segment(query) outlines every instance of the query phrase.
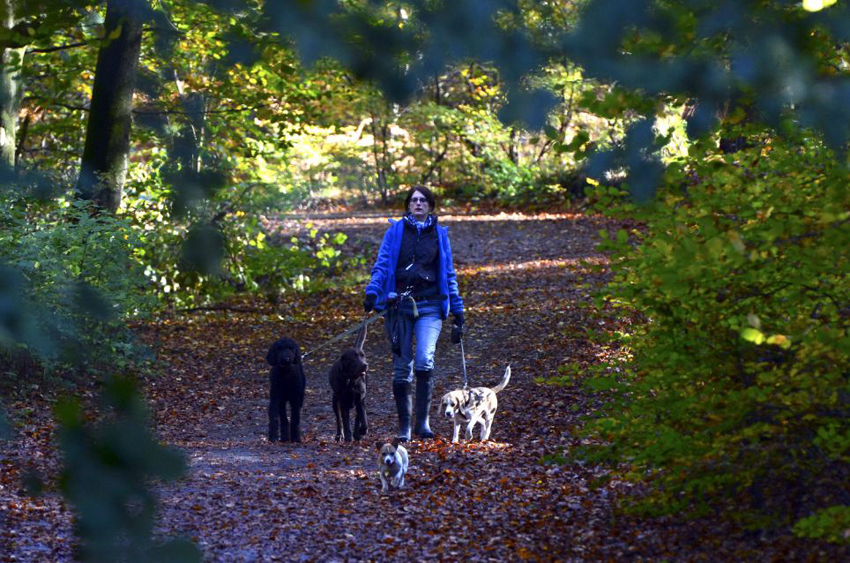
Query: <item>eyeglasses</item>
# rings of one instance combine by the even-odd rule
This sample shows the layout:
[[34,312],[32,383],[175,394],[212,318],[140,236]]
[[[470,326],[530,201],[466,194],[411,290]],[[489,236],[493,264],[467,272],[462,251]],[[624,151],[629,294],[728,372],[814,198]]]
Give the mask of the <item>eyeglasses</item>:
[[421,202],[423,203],[427,202],[427,198],[421,197],[412,197],[410,200],[411,203]]

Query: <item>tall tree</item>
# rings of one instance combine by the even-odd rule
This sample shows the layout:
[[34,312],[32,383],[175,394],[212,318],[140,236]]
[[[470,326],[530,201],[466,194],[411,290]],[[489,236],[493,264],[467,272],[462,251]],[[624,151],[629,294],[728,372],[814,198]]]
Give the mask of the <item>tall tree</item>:
[[13,170],[15,162],[16,134],[17,121],[22,99],[21,68],[25,49],[21,42],[14,40],[18,34],[17,27],[21,20],[18,8],[14,0],[0,0],[0,32],[5,39],[0,45],[0,170]]
[[92,200],[99,207],[113,212],[117,210],[121,202],[130,146],[131,113],[144,23],[151,9],[145,0],[108,0],[104,25],[105,35],[99,51],[96,69],[84,149],[76,191],[82,199]]

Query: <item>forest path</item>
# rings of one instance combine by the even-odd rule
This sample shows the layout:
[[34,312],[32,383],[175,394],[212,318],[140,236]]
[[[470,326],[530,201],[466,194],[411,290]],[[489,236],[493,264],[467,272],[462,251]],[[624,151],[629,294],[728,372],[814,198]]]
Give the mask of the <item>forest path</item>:
[[[456,268],[467,311],[466,361],[471,385],[497,384],[507,364],[512,364],[513,379],[503,393],[490,442],[450,444],[451,421],[438,418],[432,404],[432,425],[439,439],[409,443],[410,465],[406,489],[382,495],[375,470],[375,440],[395,436],[396,421],[390,386],[390,356],[380,320],[372,325],[365,349],[369,360],[368,435],[362,442],[337,444],[326,372],[347,342],[328,346],[305,361],[308,389],[302,416],[303,444],[270,444],[266,441],[267,367],[263,361],[270,342],[283,335],[295,338],[306,352],[362,319],[362,287],[293,298],[268,311],[186,316],[152,325],[150,340],[160,343],[159,353],[170,374],[150,383],[149,390],[160,436],[186,453],[190,465],[189,478],[161,490],[161,532],[183,534],[195,540],[211,561],[313,560],[455,560],[578,559],[625,556],[633,548],[610,527],[611,489],[588,490],[589,469],[540,465],[541,455],[558,453],[576,440],[567,430],[586,409],[587,400],[572,390],[539,385],[533,378],[555,375],[558,366],[569,361],[587,364],[602,352],[580,335],[587,322],[587,290],[581,287],[592,274],[579,261],[605,261],[595,250],[596,232],[606,224],[601,218],[563,214],[441,214],[440,223],[449,227]],[[387,225],[387,214],[290,217],[273,226],[288,237],[310,228],[348,234],[347,248],[362,251],[371,263]],[[447,322],[437,348],[435,404],[443,393],[462,384],[459,348],[450,344]]]
[[[620,225],[589,215],[442,212],[440,221],[449,227],[460,287],[467,309],[466,357],[471,385],[494,385],[510,362],[513,375],[500,400],[490,442],[450,443],[451,422],[431,411],[436,440],[409,442],[410,468],[405,489],[382,494],[375,469],[375,440],[394,437],[397,423],[391,396],[390,353],[379,321],[373,324],[365,347],[370,363],[368,410],[371,431],[363,442],[337,444],[326,372],[347,343],[333,344],[305,361],[308,384],[301,444],[267,443],[267,347],[280,336],[291,336],[307,351],[362,320],[362,285],[339,290],[285,295],[277,306],[255,300],[228,303],[227,310],[166,316],[133,327],[157,352],[159,375],[142,382],[160,439],[184,453],[189,467],[182,481],[155,487],[159,499],[158,534],[187,536],[202,549],[206,561],[736,561],[837,561],[786,535],[756,535],[719,521],[628,517],[614,510],[616,497],[632,491],[616,478],[594,487],[603,471],[585,463],[541,464],[543,456],[558,456],[580,444],[579,418],[600,406],[578,380],[619,351],[606,342],[605,333],[629,328],[617,311],[597,309],[590,300],[590,289],[604,280],[585,264],[606,262],[595,249],[599,229],[616,230]],[[0,443],[0,561],[72,561],[71,511],[55,490],[34,499],[19,484],[29,467],[54,477],[60,468],[49,409],[39,403],[14,440]],[[310,229],[348,233],[347,251],[366,254],[370,266],[387,225],[387,215],[371,214],[296,216],[268,223],[278,237],[309,236]],[[461,384],[461,362],[446,325],[438,343],[434,399]],[[544,385],[536,379],[560,376],[563,386]],[[94,381],[84,395],[92,402],[96,397]],[[19,410],[31,405],[12,403]]]

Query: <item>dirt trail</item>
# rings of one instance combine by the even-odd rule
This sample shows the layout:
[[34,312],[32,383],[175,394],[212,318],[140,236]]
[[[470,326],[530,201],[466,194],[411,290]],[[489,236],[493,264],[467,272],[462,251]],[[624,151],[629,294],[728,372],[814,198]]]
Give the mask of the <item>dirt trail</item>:
[[[288,295],[276,306],[256,302],[234,303],[232,311],[167,317],[138,328],[142,336],[156,348],[164,374],[144,384],[160,438],[184,452],[190,467],[184,480],[160,488],[159,534],[184,535],[196,542],[208,561],[582,561],[667,560],[674,561],[819,560],[818,554],[799,552],[795,541],[756,538],[712,522],[681,522],[674,518],[646,521],[614,514],[614,499],[628,489],[615,479],[598,488],[590,486],[601,471],[583,464],[541,465],[542,456],[559,454],[579,444],[575,431],[579,417],[595,409],[594,399],[579,386],[553,387],[534,381],[557,374],[558,367],[570,363],[584,371],[613,351],[589,339],[588,333],[619,328],[628,321],[589,307],[588,286],[602,281],[582,262],[605,262],[595,250],[598,229],[617,227],[589,216],[443,213],[440,222],[448,225],[469,329],[465,342],[469,375],[472,385],[494,385],[510,362],[514,376],[502,394],[490,442],[450,444],[451,422],[431,415],[437,439],[409,443],[411,463],[405,490],[382,494],[375,470],[374,440],[394,436],[396,421],[391,395],[390,354],[379,322],[373,325],[365,347],[370,363],[367,438],[359,443],[337,443],[326,372],[343,347],[333,344],[306,361],[308,384],[301,444],[270,444],[264,439],[267,425],[267,348],[278,336],[291,336],[307,351],[362,319],[362,286],[311,295]],[[39,554],[39,561],[70,561],[70,516],[55,494],[33,501],[4,489],[0,480],[0,500],[9,529],[0,535],[14,550],[0,560],[29,560],[20,554]],[[347,247],[375,256],[388,216],[374,214],[292,217],[269,225],[287,237],[310,228],[348,233]],[[447,325],[438,342],[435,397],[461,384],[459,348],[450,344]],[[50,432],[46,425],[2,453],[3,467],[14,469],[47,449]]]
[[[196,540],[212,561],[409,559],[502,560],[520,557],[563,558],[571,541],[562,530],[552,536],[551,525],[570,517],[570,503],[585,512],[580,500],[564,501],[562,486],[549,478],[561,471],[537,464],[541,455],[572,439],[561,431],[575,415],[550,389],[534,384],[533,378],[554,372],[562,358],[541,355],[554,335],[549,328],[569,321],[573,303],[583,297],[578,285],[581,259],[602,260],[593,247],[600,224],[591,218],[563,215],[446,215],[440,221],[449,227],[457,271],[468,312],[467,365],[472,384],[494,385],[509,362],[513,370],[512,381],[501,397],[491,443],[450,445],[451,421],[432,420],[439,440],[410,443],[411,464],[407,490],[382,496],[374,469],[374,439],[394,436],[396,422],[390,387],[390,358],[380,322],[373,324],[365,347],[370,363],[368,410],[371,432],[361,443],[336,444],[326,373],[342,346],[330,346],[304,362],[309,382],[303,417],[304,444],[266,444],[265,348],[281,334],[296,338],[307,351],[359,319],[362,288],[353,288],[341,295],[319,295],[284,304],[276,315],[232,314],[162,323],[156,338],[173,347],[160,352],[173,355],[172,376],[155,382],[151,389],[163,439],[185,450],[191,465],[190,479],[162,490],[162,531],[183,533]],[[369,250],[372,259],[387,225],[386,216],[312,217],[309,222],[321,230],[347,232],[350,247]],[[449,344],[447,327],[438,343],[435,397],[461,384],[461,364],[458,348]],[[304,228],[306,219],[282,221],[280,227],[288,233]],[[191,347],[206,370],[184,364]],[[584,517],[583,526],[592,530],[594,517]],[[591,512],[607,511],[607,498]],[[199,340],[198,324],[211,338]],[[566,509],[555,513],[559,497]]]

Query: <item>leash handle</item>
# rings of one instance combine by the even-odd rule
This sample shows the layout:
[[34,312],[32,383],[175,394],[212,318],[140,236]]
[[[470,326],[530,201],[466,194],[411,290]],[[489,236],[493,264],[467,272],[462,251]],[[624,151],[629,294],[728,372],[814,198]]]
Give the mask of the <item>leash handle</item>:
[[399,294],[394,292],[390,292],[386,301],[388,309],[390,305],[397,307],[401,306],[405,299],[409,299],[412,307],[412,315],[415,320],[419,317],[418,307],[416,303],[415,299],[412,295],[414,289],[413,286],[408,286]]

